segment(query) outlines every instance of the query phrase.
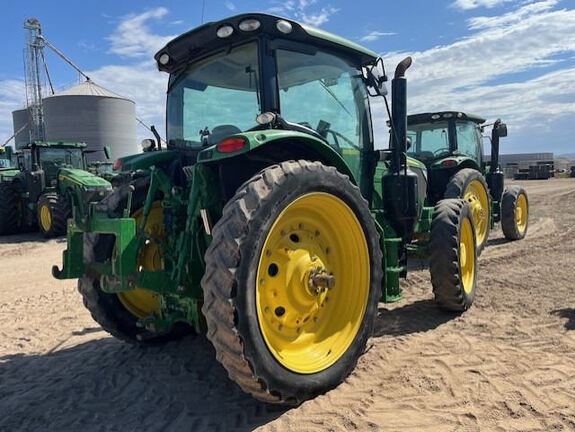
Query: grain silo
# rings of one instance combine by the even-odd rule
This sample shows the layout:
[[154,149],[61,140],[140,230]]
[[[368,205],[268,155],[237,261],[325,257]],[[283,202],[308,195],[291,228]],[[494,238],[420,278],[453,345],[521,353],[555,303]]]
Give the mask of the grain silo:
[[30,129],[29,125],[31,120],[29,110],[26,108],[23,109],[12,111],[13,123],[13,130],[15,135],[14,140],[16,149],[20,149],[29,143],[31,138],[30,135]]
[[[102,150],[106,145],[111,147],[113,159],[137,153],[138,149],[136,134],[136,125],[135,106],[134,102],[118,95],[90,81],[83,83],[43,99],[45,130],[47,141],[85,142],[90,150]],[[88,155],[88,160],[103,160],[104,156],[101,151]]]

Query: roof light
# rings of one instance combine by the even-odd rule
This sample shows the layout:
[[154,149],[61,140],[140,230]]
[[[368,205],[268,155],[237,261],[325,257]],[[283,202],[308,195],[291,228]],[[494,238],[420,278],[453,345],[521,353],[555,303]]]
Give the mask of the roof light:
[[217,37],[222,38],[226,38],[232,35],[234,31],[233,27],[229,25],[224,25],[219,28],[218,29],[216,33]]
[[457,116],[458,118],[462,118],[463,116],[463,114],[462,113],[458,113]]
[[216,148],[218,152],[223,153],[230,153],[235,152],[240,150],[246,146],[246,142],[244,138],[240,137],[231,137],[223,140],[217,144]]
[[436,120],[440,118],[440,115],[439,114],[435,114],[431,116],[431,118],[432,120]]
[[291,23],[285,20],[278,20],[276,24],[276,27],[281,33],[288,34],[292,32],[293,28]]
[[444,115],[443,113],[443,118],[449,118],[453,117],[453,114],[451,113],[445,113]]
[[260,125],[266,125],[271,123],[275,120],[276,116],[273,112],[266,112],[259,114],[256,118],[256,122]]
[[259,20],[251,18],[249,18],[240,22],[239,25],[240,30],[248,32],[253,31],[254,31],[260,28],[261,24]]
[[164,53],[160,55],[159,59],[159,63],[163,65],[166,65],[170,60],[170,58],[168,54],[166,53]]

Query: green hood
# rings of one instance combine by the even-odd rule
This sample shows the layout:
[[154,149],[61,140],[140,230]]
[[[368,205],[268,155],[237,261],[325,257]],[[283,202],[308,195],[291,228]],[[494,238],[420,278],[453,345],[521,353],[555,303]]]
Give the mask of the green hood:
[[86,171],[78,169],[70,168],[62,168],[58,174],[58,182],[63,183],[68,182],[80,185],[87,188],[94,188],[111,189],[111,183],[104,179]]

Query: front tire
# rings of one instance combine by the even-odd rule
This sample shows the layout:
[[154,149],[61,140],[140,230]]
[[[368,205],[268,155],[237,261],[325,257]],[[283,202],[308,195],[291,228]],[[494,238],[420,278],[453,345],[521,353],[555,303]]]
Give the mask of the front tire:
[[501,226],[505,237],[510,240],[519,240],[524,238],[527,232],[528,227],[529,205],[527,194],[524,188],[520,186],[515,185],[507,188],[503,194],[501,208]]
[[340,384],[353,369],[364,349],[375,319],[382,278],[382,260],[377,231],[366,201],[362,198],[359,189],[333,167],[328,167],[318,162],[292,161],[266,168],[243,185],[225,207],[220,221],[214,226],[212,242],[205,255],[206,271],[202,281],[204,293],[203,313],[207,320],[208,337],[216,349],[217,357],[233,380],[245,391],[260,400],[273,403],[296,404],[325,392]]
[[491,204],[488,186],[483,175],[479,171],[469,168],[464,168],[452,176],[446,188],[444,198],[461,198],[468,202],[472,216],[476,235],[477,251],[479,255],[487,244],[489,236],[491,224]]
[[430,272],[436,302],[444,309],[454,311],[466,311],[472,304],[476,294],[477,260],[476,238],[472,216],[468,203],[460,199],[447,199],[438,202],[435,209],[431,227],[430,256]]
[[37,216],[39,228],[44,237],[51,238],[65,235],[67,230],[67,221],[71,214],[71,209],[67,200],[64,196],[53,193],[47,193],[40,196],[37,206]]

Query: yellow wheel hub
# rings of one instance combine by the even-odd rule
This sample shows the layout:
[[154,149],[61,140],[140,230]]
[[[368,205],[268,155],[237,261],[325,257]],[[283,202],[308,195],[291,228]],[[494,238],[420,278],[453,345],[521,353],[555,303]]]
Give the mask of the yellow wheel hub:
[[518,195],[515,212],[515,218],[518,230],[522,234],[524,233],[527,227],[528,215],[528,204],[525,195],[522,193]]
[[[140,270],[144,270],[153,271],[162,270],[163,266],[162,254],[158,243],[165,235],[163,228],[163,212],[160,202],[154,202],[150,211],[144,230],[146,234],[152,240],[147,240],[145,244],[140,250],[138,260],[138,265]],[[159,311],[161,306],[159,295],[148,290],[136,287],[135,289],[117,294],[120,301],[127,310],[133,315],[139,318],[143,318]],[[138,227],[143,217],[143,208],[134,213],[132,217],[136,218],[136,224]]]
[[47,205],[42,205],[40,209],[40,221],[42,228],[44,232],[49,232],[52,227],[52,217],[50,209]]
[[485,241],[488,229],[489,219],[490,214],[488,193],[483,184],[478,180],[472,180],[467,187],[464,194],[464,199],[469,203],[476,232],[477,245],[481,245]]
[[474,252],[475,244],[473,236],[473,231],[470,219],[466,218],[463,221],[461,228],[459,246],[459,261],[461,280],[464,291],[468,294],[472,293],[475,274],[475,257]]
[[355,214],[344,201],[330,194],[317,192],[304,195],[289,204],[278,217],[269,232],[263,246],[258,266],[256,300],[258,322],[264,339],[270,351],[279,363],[293,372],[308,374],[319,372],[328,368],[341,358],[353,342],[361,326],[368,301],[370,280],[370,266],[368,246],[363,230]]

